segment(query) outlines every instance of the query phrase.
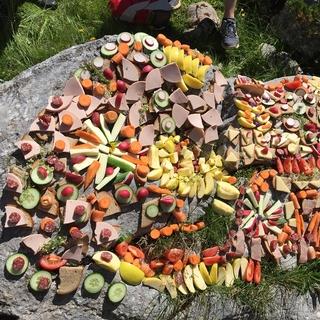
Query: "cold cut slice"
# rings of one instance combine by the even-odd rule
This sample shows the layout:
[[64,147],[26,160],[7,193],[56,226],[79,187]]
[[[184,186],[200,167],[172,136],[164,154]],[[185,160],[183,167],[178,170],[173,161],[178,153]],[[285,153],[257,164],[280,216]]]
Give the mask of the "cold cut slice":
[[257,261],[261,261],[261,257],[263,256],[263,250],[261,242],[261,238],[252,238],[251,245],[251,258]]
[[201,115],[202,118],[204,122],[210,126],[218,126],[223,124],[221,123],[223,123],[219,113],[216,109],[209,109],[205,114]]
[[191,138],[197,145],[201,146],[203,144],[204,138],[204,130],[200,128],[193,128],[189,133],[190,140]]
[[228,85],[228,83],[226,79],[223,75],[218,69],[214,74],[215,78],[215,83],[220,86],[224,86]]
[[155,135],[154,126],[152,123],[151,125],[149,125],[142,127],[139,137],[139,139],[138,139],[142,146],[149,146],[153,144]]
[[110,232],[110,236],[108,240],[108,242],[114,241],[114,240],[118,239],[119,235],[117,231],[110,223],[103,221],[102,222],[98,222],[96,223],[96,227],[94,232],[96,241],[98,245],[99,245],[105,242],[101,241],[101,234],[103,230],[104,229],[108,229]]
[[129,103],[135,102],[142,98],[143,95],[145,91],[146,86],[146,82],[144,81],[139,81],[130,85],[127,90],[126,94],[126,98]]
[[91,207],[90,203],[87,202],[82,200],[67,200],[65,210],[64,219],[63,223],[66,224],[72,223],[76,221],[74,215],[75,208],[78,206],[84,206],[86,211],[86,215],[87,213],[88,217],[91,211]]
[[177,128],[181,128],[182,126],[186,121],[188,117],[189,113],[190,112],[180,105],[176,103],[173,105],[172,112],[172,116],[176,123]]
[[41,234],[31,234],[31,235],[24,237],[21,242],[22,243],[28,248],[32,250],[34,254],[37,254],[40,250],[50,239],[49,237],[46,237]]
[[[6,216],[4,228],[12,227],[25,226],[27,225],[27,220],[25,214],[25,212],[18,208],[13,206],[7,205],[9,206],[5,206],[5,210]],[[10,215],[12,215],[11,217],[14,218],[18,218],[16,219],[12,219],[12,223],[11,221]]]
[[224,95],[224,88],[222,86],[218,85],[215,82],[214,87],[214,92],[216,103],[219,104],[223,101]]
[[214,93],[213,93],[209,91],[205,91],[202,96],[207,105],[212,108],[215,109],[215,98]]
[[50,123],[48,127],[46,128],[42,125],[38,118],[31,124],[29,131],[32,132],[53,132],[55,131],[55,127],[56,123],[55,122],[55,118],[52,116],[51,115]]
[[207,143],[218,140],[219,136],[218,137],[218,132],[217,127],[213,126],[215,127],[208,127],[205,131],[204,135],[205,143]]
[[189,101],[187,97],[180,88],[179,88],[172,92],[169,98],[171,102],[178,104],[185,104]]
[[84,90],[79,80],[74,76],[67,81],[65,87],[63,91],[63,95],[66,96],[75,96],[83,94],[85,94]]
[[122,71],[123,79],[124,79],[131,82],[136,82],[139,80],[140,76],[140,72],[136,66],[126,58],[123,58],[122,61]]
[[136,128],[138,128],[140,125],[140,112],[142,105],[141,101],[138,101],[132,105],[129,111],[129,120],[130,124]]
[[171,63],[161,68],[160,71],[163,79],[171,83],[178,83],[180,82],[182,78],[180,70],[177,64],[175,63]]
[[206,104],[206,102],[200,97],[196,95],[188,95],[187,97],[191,105],[192,109],[196,111],[197,110],[203,108],[205,108]]
[[162,85],[164,81],[163,80],[160,70],[157,68],[148,73],[145,80],[146,84],[145,89],[147,91],[152,91],[161,88]]
[[[23,185],[21,180],[19,177],[12,173],[8,173],[6,179],[6,189],[12,191],[16,192],[17,193],[21,193],[23,189]],[[14,188],[11,188],[10,186],[13,182]]]
[[78,118],[82,120],[82,119],[87,118],[87,116],[86,111],[82,108],[79,107],[77,101],[78,103],[79,96],[74,98],[74,102],[73,100],[67,110],[69,112],[73,114],[77,115]]
[[203,129],[204,127],[202,122],[201,115],[199,114],[190,114],[188,117],[188,121],[189,121],[191,125],[197,128]]
[[[23,154],[25,159],[27,160],[39,154],[41,150],[41,149],[40,145],[30,138],[30,140],[23,140],[16,142],[17,147],[21,150]],[[25,144],[31,145],[31,150],[28,152],[24,152],[24,148]]]
[[56,113],[61,111],[67,108],[68,108],[72,101],[73,97],[73,95],[68,95],[70,96],[59,96],[62,102],[62,105],[58,107],[55,107],[53,103],[53,98],[55,98],[58,96],[50,96],[48,100],[48,105],[46,106],[46,110],[51,112],[55,112]]
[[[70,132],[82,127],[82,123],[80,119],[74,114],[66,110],[67,111],[61,111],[63,112],[59,113],[59,128],[60,132]],[[71,116],[73,120],[73,124],[69,127],[62,123],[62,119],[65,114]]]
[[82,245],[78,245],[74,246],[69,249],[68,249],[63,253],[62,258],[67,260],[71,260],[79,262],[81,262],[82,258]]

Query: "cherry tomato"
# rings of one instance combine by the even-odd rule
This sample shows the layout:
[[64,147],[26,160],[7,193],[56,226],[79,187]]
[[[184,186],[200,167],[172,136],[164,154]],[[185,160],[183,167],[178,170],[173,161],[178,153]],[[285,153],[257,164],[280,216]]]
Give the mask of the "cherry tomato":
[[164,265],[164,263],[162,261],[158,260],[152,260],[149,265],[150,265],[150,268],[154,270],[162,268]]
[[39,261],[39,265],[42,269],[50,271],[56,270],[65,265],[67,261],[59,256],[54,254],[50,254],[48,255],[42,256],[40,260]]
[[218,246],[214,246],[216,247],[212,247],[204,250],[202,252],[203,257],[210,257],[215,256],[218,252],[219,248]]
[[115,250],[118,256],[122,257],[127,253],[128,249],[128,243],[124,241],[116,245]]
[[172,263],[178,262],[177,261],[182,259],[184,254],[184,251],[181,249],[173,248],[175,249],[171,249],[167,251],[166,250],[165,257]]
[[140,259],[144,259],[145,257],[145,256],[142,250],[141,250],[137,247],[132,245],[128,245],[128,251],[132,253],[133,256]]
[[166,275],[170,275],[173,271],[173,265],[169,263],[165,264],[165,265],[162,271],[162,274]]

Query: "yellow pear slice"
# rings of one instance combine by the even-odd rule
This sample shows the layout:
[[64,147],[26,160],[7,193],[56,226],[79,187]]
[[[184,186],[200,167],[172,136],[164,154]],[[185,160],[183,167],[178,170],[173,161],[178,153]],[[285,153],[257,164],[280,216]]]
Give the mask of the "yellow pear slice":
[[161,280],[165,283],[165,286],[169,293],[172,299],[175,299],[177,296],[177,290],[175,282],[173,278],[169,275],[164,275],[162,274],[159,276]]
[[195,287],[202,291],[206,289],[207,287],[205,282],[203,278],[199,269],[198,265],[194,265],[193,267],[192,265],[193,279],[193,280]]
[[233,285],[235,277],[234,278],[234,273],[232,265],[229,263],[226,264],[226,268],[225,283],[226,287],[231,287]]
[[210,277],[213,284],[216,284],[218,280],[218,265],[219,264],[215,263],[211,266],[210,275]]
[[241,263],[241,258],[236,258],[233,262],[232,267],[233,265],[233,270],[235,279],[238,279],[239,278]]
[[159,291],[159,292],[163,292],[165,288],[165,284],[161,279],[154,277],[150,277],[148,278],[144,278],[142,282],[145,285],[155,289]]
[[226,278],[226,268],[224,267],[219,267],[218,270],[218,274],[217,285],[221,285],[225,282]]
[[213,282],[208,271],[206,266],[204,262],[200,262],[199,267],[200,272],[202,276],[202,277],[207,285],[212,285],[213,283]]
[[183,275],[185,284],[188,289],[191,293],[195,293],[195,290],[193,282],[193,271],[191,266],[189,265],[188,265],[184,268]]

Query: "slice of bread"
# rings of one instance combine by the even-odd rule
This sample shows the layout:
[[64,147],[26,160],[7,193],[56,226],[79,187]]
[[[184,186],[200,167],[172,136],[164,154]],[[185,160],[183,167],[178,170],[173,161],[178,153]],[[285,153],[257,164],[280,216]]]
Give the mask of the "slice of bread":
[[84,267],[82,266],[74,267],[64,266],[59,269],[59,274],[60,282],[58,286],[57,294],[63,295],[71,293],[75,291],[76,291],[80,284],[83,275]]

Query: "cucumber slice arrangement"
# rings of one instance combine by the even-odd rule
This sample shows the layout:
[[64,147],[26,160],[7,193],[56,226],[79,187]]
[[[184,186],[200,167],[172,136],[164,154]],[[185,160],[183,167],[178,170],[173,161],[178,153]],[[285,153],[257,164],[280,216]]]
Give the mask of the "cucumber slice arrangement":
[[30,280],[29,284],[31,289],[36,292],[42,292],[46,291],[50,288],[52,281],[52,277],[50,273],[46,271],[41,270],[34,273]]
[[176,124],[173,118],[169,116],[165,118],[161,121],[161,129],[165,132],[169,134],[171,134],[175,131],[176,127]]
[[134,38],[132,34],[127,32],[123,32],[119,34],[117,38],[117,42],[120,44],[121,42],[124,43],[128,44],[129,47],[133,45],[134,41]]
[[151,219],[153,219],[158,216],[159,212],[159,207],[156,205],[153,204],[149,205],[146,209],[146,215]]
[[118,49],[116,44],[114,43],[108,43],[104,45],[101,48],[101,52],[102,56],[106,57],[110,57],[117,53]]
[[38,204],[40,200],[40,193],[37,189],[33,188],[28,188],[22,192],[19,198],[19,202],[23,208],[29,210],[35,208]]
[[117,283],[113,283],[109,288],[107,295],[108,295],[108,299],[113,303],[117,303],[121,302],[126,295],[127,291],[126,285],[124,283],[120,282],[115,282]]
[[18,276],[23,274],[27,269],[29,265],[29,260],[24,254],[18,253],[16,253],[11,255],[7,258],[5,266],[7,271],[12,275],[14,276]]
[[105,283],[105,282],[104,278],[102,274],[97,272],[93,272],[86,277],[84,281],[84,288],[87,292],[91,294],[95,294],[101,291]]
[[65,202],[68,200],[75,200],[78,198],[79,192],[78,188],[75,185],[71,184],[65,184],[61,186],[60,186],[57,191],[57,195],[56,195],[59,201],[64,202]]
[[167,59],[165,55],[162,51],[158,50],[154,50],[150,55],[150,60],[153,65],[157,68],[163,67],[167,63]]
[[144,50],[148,52],[157,50],[159,48],[159,44],[157,40],[153,37],[149,35],[145,37],[142,40],[143,47],[146,49]]
[[[52,168],[49,167],[44,165],[41,165],[37,166],[32,170],[30,175],[31,179],[35,184],[40,185],[45,185],[51,182],[53,178],[53,172]],[[45,177],[40,174],[42,170],[46,172],[47,172],[47,176]]]
[[169,93],[164,90],[160,90],[156,92],[155,91],[153,98],[154,102],[158,108],[163,109],[165,109],[169,104]]

